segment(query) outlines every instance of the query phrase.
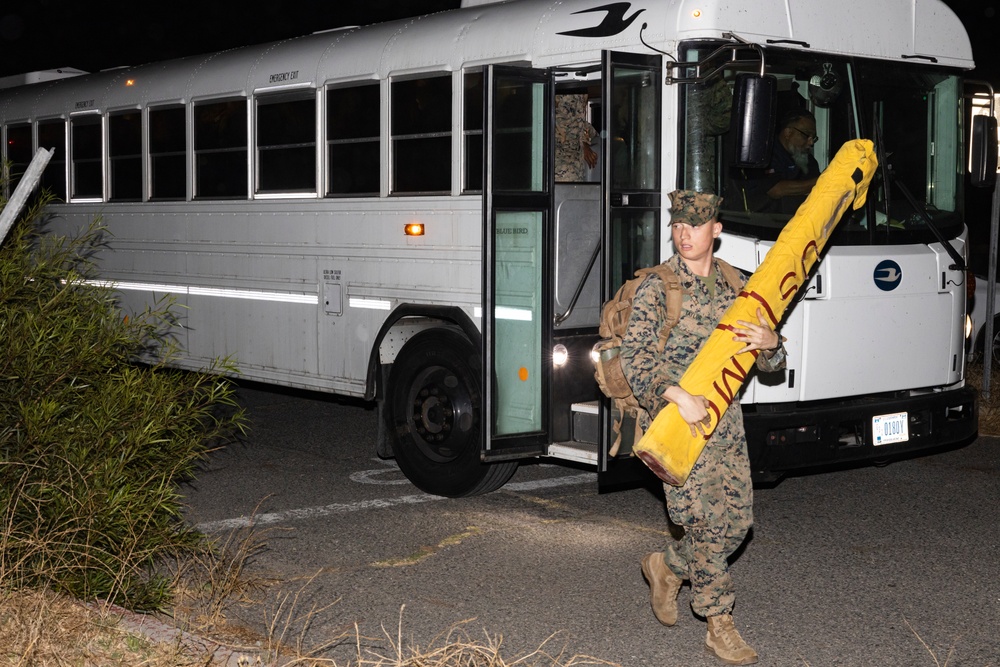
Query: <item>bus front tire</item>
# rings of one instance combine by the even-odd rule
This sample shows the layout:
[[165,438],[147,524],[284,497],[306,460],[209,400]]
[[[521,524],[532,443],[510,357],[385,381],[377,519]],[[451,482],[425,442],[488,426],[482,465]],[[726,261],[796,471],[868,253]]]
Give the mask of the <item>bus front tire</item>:
[[426,493],[450,497],[470,496],[489,492],[501,487],[515,473],[517,462],[484,463],[480,460],[482,432],[481,358],[469,340],[460,332],[449,329],[435,329],[422,332],[408,341],[393,364],[386,392],[386,419],[393,451],[400,469],[412,483]]

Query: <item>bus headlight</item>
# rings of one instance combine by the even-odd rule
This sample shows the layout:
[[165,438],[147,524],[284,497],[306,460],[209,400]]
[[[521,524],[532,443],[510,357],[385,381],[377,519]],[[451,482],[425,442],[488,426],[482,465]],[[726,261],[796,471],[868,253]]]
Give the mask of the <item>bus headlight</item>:
[[965,318],[965,328],[964,332],[965,334],[965,338],[968,339],[971,337],[973,329],[973,323],[970,315],[967,314]]
[[565,345],[560,343],[555,345],[553,348],[552,357],[554,367],[563,367],[568,361],[568,350]]

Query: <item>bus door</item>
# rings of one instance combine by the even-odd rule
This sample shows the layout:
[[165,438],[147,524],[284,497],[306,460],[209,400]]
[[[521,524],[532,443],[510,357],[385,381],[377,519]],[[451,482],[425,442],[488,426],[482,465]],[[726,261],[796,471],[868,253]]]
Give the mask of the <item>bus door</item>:
[[[604,242],[602,300],[608,300],[625,281],[632,278],[637,269],[660,263],[661,159],[662,90],[664,79],[661,56],[611,52],[605,52],[603,58],[603,135],[604,175]],[[635,467],[619,464],[638,461],[629,455],[632,443],[623,435],[623,443],[616,458],[609,457],[608,450],[615,440],[608,400],[602,400],[599,413],[602,433],[598,462],[601,484],[627,480],[632,477]],[[630,432],[630,424],[623,424],[622,434]]]
[[549,394],[551,379],[551,329],[550,266],[552,191],[553,180],[551,134],[553,112],[551,75],[547,72],[513,67],[489,66],[486,71],[484,212],[483,249],[483,377],[484,461],[498,461],[543,454],[549,438]]

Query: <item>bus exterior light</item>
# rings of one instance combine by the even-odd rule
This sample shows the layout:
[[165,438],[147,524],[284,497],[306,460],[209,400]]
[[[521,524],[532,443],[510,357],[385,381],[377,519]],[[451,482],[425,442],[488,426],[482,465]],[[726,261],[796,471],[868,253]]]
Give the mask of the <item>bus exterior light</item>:
[[973,330],[973,324],[972,320],[971,315],[967,314],[965,317],[965,321],[964,334],[966,339],[969,339],[971,337]]
[[558,368],[564,366],[568,361],[569,354],[568,353],[568,349],[562,344],[556,344],[553,349],[552,357],[553,361],[553,366]]
[[700,9],[696,9],[692,11],[692,17],[696,19],[701,17],[702,13]]
[[407,236],[423,236],[425,232],[423,223],[416,222],[407,223],[404,227],[404,234]]

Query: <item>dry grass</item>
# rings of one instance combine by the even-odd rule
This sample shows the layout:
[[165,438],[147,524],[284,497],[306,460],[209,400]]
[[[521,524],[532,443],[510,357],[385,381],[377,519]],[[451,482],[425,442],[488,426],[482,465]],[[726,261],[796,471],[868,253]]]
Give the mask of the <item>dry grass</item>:
[[[260,533],[252,526],[231,532],[211,557],[191,558],[177,564],[175,576],[177,595],[173,620],[190,631],[202,634],[246,657],[240,665],[354,667],[573,667],[617,664],[582,655],[569,655],[565,649],[555,651],[555,634],[531,653],[511,659],[502,654],[502,636],[484,631],[482,640],[473,640],[465,630],[475,619],[458,622],[423,647],[403,638],[403,607],[394,635],[383,629],[383,637],[364,637],[358,628],[307,642],[310,628],[334,614],[339,599],[324,605],[303,606],[316,576],[306,578],[297,589],[278,593],[268,605],[260,599],[273,583],[247,574],[250,561],[265,547],[266,532]],[[263,612],[266,634],[262,637],[227,622],[226,608],[233,602],[258,605]],[[334,652],[347,657],[329,657]]]
[[[502,655],[503,637],[483,630],[483,639],[475,640],[466,632],[474,618],[457,623],[424,646],[403,639],[403,607],[394,635],[383,628],[383,637],[364,637],[357,626],[349,624],[339,626],[347,629],[329,636],[307,639],[310,629],[334,615],[339,599],[324,605],[304,604],[317,574],[307,578],[295,589],[276,593],[267,604],[262,600],[274,583],[248,574],[250,561],[265,548],[268,531],[259,532],[252,524],[247,528],[233,531],[209,554],[191,556],[173,563],[176,596],[172,622],[187,631],[207,637],[243,658],[239,665],[353,667],[580,667],[586,665],[615,665],[599,659],[554,649],[557,643],[555,634],[529,654],[512,658]],[[226,610],[234,603],[259,607],[263,614],[264,635],[260,635],[228,621]]]
[[[274,619],[273,635],[260,649],[209,654],[191,650],[180,643],[155,643],[145,637],[122,629],[117,616],[84,605],[66,596],[40,591],[22,591],[5,595],[0,602],[0,665],[23,667],[58,665],[78,665],[110,667],[216,667],[224,664],[242,667],[546,667],[620,666],[614,663],[583,655],[571,655],[564,649],[550,650],[556,639],[555,634],[532,652],[512,659],[502,656],[503,638],[485,631],[483,640],[472,639],[465,630],[474,619],[458,623],[423,647],[404,642],[402,609],[395,633],[391,634],[383,628],[384,638],[363,637],[356,627],[353,636],[343,636],[323,646],[310,648],[283,635],[292,624],[280,619],[286,614],[294,615],[294,601],[287,598]],[[321,656],[332,644],[341,645],[346,639],[354,644],[353,655],[340,659]],[[325,610],[312,610],[305,615],[310,618]]]
[[484,630],[484,641],[473,640],[466,632],[466,626],[475,620],[471,619],[454,625],[446,632],[433,639],[427,647],[409,646],[403,641],[403,615],[405,607],[400,610],[399,622],[394,637],[383,628],[388,651],[381,651],[362,648],[360,637],[356,632],[357,639],[355,660],[348,664],[352,667],[580,667],[586,665],[602,665],[618,667],[619,664],[584,655],[568,655],[565,647],[555,652],[550,651],[550,645],[555,643],[556,635],[550,636],[540,647],[525,655],[506,662],[501,653],[503,641],[502,635],[491,635]]
[[231,531],[221,542],[200,553],[187,553],[166,565],[172,572],[174,598],[171,613],[176,624],[195,632],[222,632],[226,626],[226,607],[233,603],[257,603],[259,594],[272,583],[258,576],[252,576],[247,573],[247,567],[254,557],[266,548],[266,533],[260,533],[252,526],[245,529]]
[[192,656],[184,656],[175,645],[152,643],[144,637],[126,632],[119,627],[116,617],[87,607],[68,597],[45,591],[23,591],[2,594],[0,598],[0,665],[14,665],[21,667],[56,665],[99,665],[103,667],[169,667],[198,664]]
[[[512,658],[503,656],[503,637],[484,630],[482,640],[473,639],[466,630],[475,619],[459,622],[423,646],[404,639],[403,607],[393,633],[382,628],[384,637],[364,637],[358,627],[318,641],[306,641],[307,631],[334,611],[338,600],[324,606],[301,608],[315,577],[307,578],[296,590],[276,595],[269,607],[257,599],[273,583],[246,575],[249,562],[264,548],[263,538],[252,528],[234,532],[210,554],[191,556],[171,563],[176,593],[172,624],[188,632],[208,638],[220,648],[212,654],[179,641],[157,644],[144,635],[129,632],[120,616],[55,593],[29,590],[2,593],[0,600],[0,666],[91,665],[105,667],[164,667],[236,665],[240,667],[266,666],[339,667],[577,667],[617,664],[556,648],[556,634],[528,654]],[[226,610],[230,603],[252,603],[263,608],[265,637],[227,623]]]

